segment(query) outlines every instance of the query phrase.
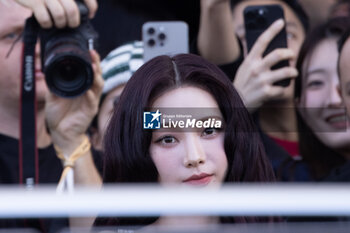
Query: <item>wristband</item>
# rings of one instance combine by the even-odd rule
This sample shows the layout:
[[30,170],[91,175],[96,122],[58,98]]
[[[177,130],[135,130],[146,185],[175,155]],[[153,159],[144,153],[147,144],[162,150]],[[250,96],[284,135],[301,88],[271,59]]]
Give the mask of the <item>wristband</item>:
[[64,184],[67,180],[67,174],[68,174],[70,170],[74,168],[75,161],[85,154],[90,150],[91,146],[91,144],[89,138],[85,135],[84,139],[80,145],[75,149],[71,155],[67,157],[63,154],[61,149],[58,146],[54,145],[55,150],[58,158],[63,161],[63,166],[64,168],[60,179],[56,190],[58,192],[63,190]]

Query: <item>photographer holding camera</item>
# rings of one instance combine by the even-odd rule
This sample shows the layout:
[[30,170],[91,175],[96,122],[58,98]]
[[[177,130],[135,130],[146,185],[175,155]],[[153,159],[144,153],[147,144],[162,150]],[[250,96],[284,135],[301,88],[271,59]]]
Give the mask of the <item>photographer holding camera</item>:
[[[27,188],[35,182],[28,180],[22,180],[21,174],[28,164],[22,163],[19,156],[20,122],[21,115],[20,110],[21,90],[21,61],[23,44],[18,42],[22,35],[26,18],[31,15],[33,10],[40,24],[46,27],[52,26],[39,15],[43,12],[43,6],[51,14],[57,27],[70,26],[77,26],[80,20],[77,6],[73,0],[55,0],[45,1],[46,8],[43,1],[17,1],[32,9],[31,10],[27,9],[11,0],[1,0],[0,5],[0,135],[0,184],[26,184]],[[36,88],[36,140],[38,149],[38,157],[36,161],[35,173],[38,177],[35,181],[40,184],[57,184],[63,169],[63,164],[57,156],[55,149],[68,157],[78,148],[82,146],[88,147],[89,141],[85,133],[97,110],[100,96],[102,92],[103,82],[101,75],[99,55],[94,51],[90,51],[93,79],[91,88],[77,97],[68,99],[61,98],[48,91],[40,60],[40,47],[38,42],[35,48],[35,68],[34,77]],[[80,185],[101,186],[101,178],[95,166],[91,150],[83,150],[74,164],[74,182]],[[24,227],[35,228],[44,232],[53,232],[68,224],[66,220],[59,221],[31,219],[25,220],[12,219],[0,221],[0,228],[20,228]],[[64,8],[66,19],[78,19],[78,21],[70,21],[58,22],[54,12],[59,12],[58,4],[63,4]],[[86,1],[91,16],[96,12],[96,1],[91,1]],[[79,221],[71,220],[70,225],[75,226]],[[68,2],[74,4],[69,6]],[[91,7],[93,2],[95,7]]]

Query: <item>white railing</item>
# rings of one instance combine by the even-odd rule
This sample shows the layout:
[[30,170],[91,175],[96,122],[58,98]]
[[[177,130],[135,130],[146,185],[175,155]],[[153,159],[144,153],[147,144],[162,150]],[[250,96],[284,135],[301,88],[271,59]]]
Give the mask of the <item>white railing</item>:
[[167,188],[161,188],[146,186],[122,186],[106,187],[102,190],[76,189],[74,193],[57,195],[54,188],[40,187],[29,190],[0,186],[0,218],[34,217],[95,216],[126,216],[191,215],[250,216],[264,216],[268,215],[281,216],[341,216],[350,216],[350,185],[345,184],[339,185],[318,185],[314,184],[296,185],[283,184],[269,185],[253,185],[244,184],[240,185],[226,186],[218,190],[205,188],[197,189]]

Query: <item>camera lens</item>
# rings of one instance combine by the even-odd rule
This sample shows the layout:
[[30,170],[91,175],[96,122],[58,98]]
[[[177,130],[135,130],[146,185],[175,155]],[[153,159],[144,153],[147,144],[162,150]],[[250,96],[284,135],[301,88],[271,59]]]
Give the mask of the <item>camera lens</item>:
[[70,56],[63,56],[54,61],[51,65],[47,67],[45,71],[46,75],[46,80],[51,91],[56,94],[63,97],[74,97],[83,94],[86,90],[90,88],[93,82],[93,72],[91,66],[87,62],[82,59],[78,57]]
[[153,35],[155,33],[155,29],[152,27],[148,29],[147,32],[149,35]]
[[160,40],[164,40],[166,37],[167,36],[163,33],[160,33],[158,36],[158,37]]
[[69,59],[63,61],[56,65],[56,72],[54,69],[53,74],[53,85],[59,89],[64,89],[67,91],[71,91],[77,89],[81,89],[85,81],[84,78],[87,75],[81,64],[79,62]]
[[264,15],[265,12],[264,9],[259,9],[258,12],[260,16]]
[[92,60],[90,54],[89,47],[92,46],[99,36],[90,23],[88,17],[88,9],[82,1],[76,1],[78,5],[81,18],[81,23],[79,27],[75,28],[66,28],[60,29],[56,28],[46,29],[41,29],[39,32],[41,47],[41,59],[47,85],[51,92],[61,97],[70,98],[82,95],[92,86],[94,78],[94,74],[92,66]]
[[149,39],[147,43],[149,47],[153,47],[155,44],[155,40],[153,39]]

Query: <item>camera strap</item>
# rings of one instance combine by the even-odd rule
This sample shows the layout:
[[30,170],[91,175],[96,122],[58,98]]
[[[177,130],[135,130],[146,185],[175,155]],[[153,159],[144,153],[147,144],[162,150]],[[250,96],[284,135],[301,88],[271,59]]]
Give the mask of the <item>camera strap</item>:
[[35,183],[38,184],[39,180],[39,162],[36,136],[36,112],[37,106],[36,102],[35,75],[35,48],[39,30],[39,26],[34,16],[32,16],[26,20],[24,32],[22,62],[21,93],[20,116],[20,129],[19,152],[19,184],[26,184],[28,188]]

